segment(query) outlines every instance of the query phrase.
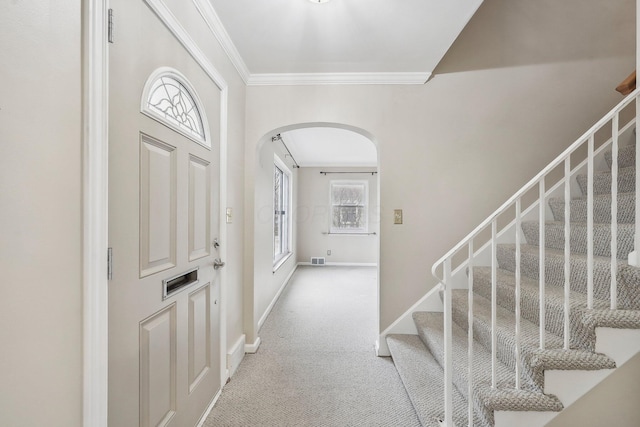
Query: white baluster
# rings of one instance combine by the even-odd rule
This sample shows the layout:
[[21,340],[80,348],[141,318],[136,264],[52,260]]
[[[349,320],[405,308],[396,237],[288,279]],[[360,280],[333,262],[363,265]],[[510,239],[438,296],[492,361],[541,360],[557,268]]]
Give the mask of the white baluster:
[[594,202],[594,136],[593,134],[589,137],[588,144],[588,164],[587,193],[587,306],[589,309],[593,309],[593,291],[594,271],[593,267],[594,263],[594,220],[593,216]]
[[619,114],[615,114],[612,120],[612,147],[611,184],[611,285],[610,294],[611,292],[610,308],[613,310],[617,308],[617,234],[618,186],[618,148],[619,126]]
[[497,221],[495,217],[492,221],[492,260],[491,269],[492,282],[491,305],[491,363],[492,379],[491,377],[492,389],[497,386],[496,374],[497,360],[497,337],[496,333],[497,315],[496,307],[497,309]]
[[544,177],[541,177],[539,184],[539,328],[540,349],[545,349],[545,332],[546,328],[545,321],[545,249],[545,220],[546,216],[545,195],[545,184]]
[[444,333],[445,337],[444,356],[445,365],[444,370],[445,381],[444,386],[444,407],[445,411],[444,418],[445,426],[449,427],[453,425],[452,419],[453,407],[453,383],[452,376],[453,368],[452,345],[452,296],[451,281],[452,277],[451,268],[451,256],[445,260],[444,267],[444,283],[445,287],[444,294]]
[[520,305],[521,279],[521,269],[520,265],[521,259],[521,199],[517,198],[515,207],[516,211],[515,237],[516,253],[515,282],[515,354],[516,360],[515,385],[516,389],[521,389],[521,359],[520,336],[520,323],[521,309]]
[[570,271],[570,201],[571,197],[570,186],[571,173],[570,164],[570,155],[564,160],[564,170],[565,177],[564,188],[564,197],[565,201],[564,210],[565,220],[564,235],[565,239],[564,252],[564,330],[564,346],[565,350],[569,350],[570,345],[569,341],[570,339]]
[[470,397],[473,396],[473,318],[474,314],[473,307],[473,287],[474,281],[473,277],[474,259],[473,239],[469,240],[468,255],[468,269],[469,267],[468,276],[468,354],[468,426],[473,427],[473,399]]

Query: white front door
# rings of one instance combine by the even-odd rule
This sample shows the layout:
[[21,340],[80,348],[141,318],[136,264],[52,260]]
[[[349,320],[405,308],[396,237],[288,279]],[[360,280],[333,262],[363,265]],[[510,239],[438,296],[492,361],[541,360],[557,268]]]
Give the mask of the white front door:
[[[220,275],[213,264],[218,255],[213,243],[219,231],[219,161],[220,91],[142,0],[111,0],[116,19],[115,43],[110,45],[109,95],[110,99],[109,148],[109,245],[113,252],[112,277],[109,286],[109,427],[153,426],[187,427],[195,425],[220,388]],[[179,78],[185,78],[187,86],[202,102],[202,123],[210,148],[196,141],[188,96],[177,95]],[[149,76],[159,76],[174,69],[175,82],[169,77],[143,94]],[[152,95],[158,115],[141,113],[141,108]],[[162,123],[162,110],[169,125]]]

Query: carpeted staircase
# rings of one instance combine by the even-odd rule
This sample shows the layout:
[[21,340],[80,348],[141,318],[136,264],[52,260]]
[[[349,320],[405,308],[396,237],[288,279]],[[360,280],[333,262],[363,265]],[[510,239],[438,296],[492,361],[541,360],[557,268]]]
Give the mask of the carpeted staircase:
[[[609,357],[595,352],[596,327],[640,329],[640,269],[628,266],[626,260],[632,250],[635,224],[635,145],[620,147],[618,158],[619,175],[618,180],[618,310],[609,310],[611,271],[611,171],[596,171],[594,181],[594,309],[587,310],[586,282],[587,272],[587,230],[586,174],[578,176],[576,180],[584,196],[570,200],[571,234],[571,271],[570,350],[563,350],[564,314],[564,200],[558,197],[547,200],[555,219],[545,224],[545,270],[546,346],[544,350],[539,349],[539,221],[522,222],[522,230],[527,242],[521,245],[521,354],[522,369],[520,390],[515,390],[515,244],[498,244],[496,355],[497,388],[491,388],[491,267],[473,267],[473,324],[474,344],[471,397],[468,388],[468,289],[455,289],[452,293],[453,329],[453,419],[456,426],[467,426],[467,399],[474,399],[474,426],[494,426],[494,411],[532,411],[560,412],[564,405],[556,396],[544,394],[545,370],[576,370],[587,371],[616,368],[616,362]],[[387,335],[386,341],[398,371],[423,426],[439,426],[438,420],[443,418],[444,317],[442,312],[413,312],[413,318],[418,335],[396,334]],[[604,155],[611,167],[611,152]]]

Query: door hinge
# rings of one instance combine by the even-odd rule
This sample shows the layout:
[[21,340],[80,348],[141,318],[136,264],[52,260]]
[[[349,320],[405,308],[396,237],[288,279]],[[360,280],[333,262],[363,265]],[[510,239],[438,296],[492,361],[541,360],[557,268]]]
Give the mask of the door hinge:
[[109,247],[107,251],[107,278],[108,280],[112,280],[113,272],[113,252],[111,247]]
[[108,36],[107,38],[109,43],[114,43],[114,18],[113,9],[109,8],[111,9],[108,9],[108,26],[107,30],[108,32]]

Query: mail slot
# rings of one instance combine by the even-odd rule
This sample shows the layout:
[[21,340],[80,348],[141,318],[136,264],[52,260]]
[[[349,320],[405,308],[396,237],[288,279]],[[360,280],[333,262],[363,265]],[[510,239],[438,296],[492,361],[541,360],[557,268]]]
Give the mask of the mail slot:
[[198,268],[196,268],[184,273],[174,277],[167,279],[163,280],[162,284],[163,286],[163,300],[167,298],[184,288],[190,285],[198,282]]

